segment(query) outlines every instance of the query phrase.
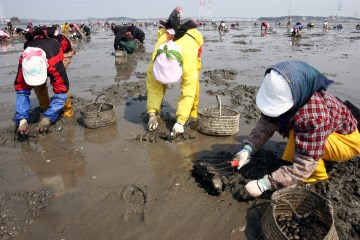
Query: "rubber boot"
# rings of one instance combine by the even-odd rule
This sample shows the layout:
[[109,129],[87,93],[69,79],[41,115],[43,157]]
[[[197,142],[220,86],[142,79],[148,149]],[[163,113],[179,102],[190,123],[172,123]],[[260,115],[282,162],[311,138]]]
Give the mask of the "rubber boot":
[[304,180],[303,181],[303,182],[308,183],[315,183],[321,181],[326,180],[329,178],[327,173],[326,170],[325,166],[324,161],[321,157],[318,162],[318,164],[315,170],[312,175],[308,178]]
[[64,105],[64,116],[67,117],[72,117],[74,113],[73,114],[73,110],[71,102],[70,94],[71,93],[67,92],[67,100]]
[[35,93],[38,99],[39,103],[40,106],[43,111],[47,110],[49,106],[50,102],[49,94],[48,93],[48,89],[46,83],[45,84],[38,86],[33,87]]

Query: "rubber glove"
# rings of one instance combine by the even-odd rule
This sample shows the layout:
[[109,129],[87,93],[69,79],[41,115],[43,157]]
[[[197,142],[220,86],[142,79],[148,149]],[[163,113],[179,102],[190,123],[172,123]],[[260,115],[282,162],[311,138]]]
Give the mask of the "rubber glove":
[[176,138],[179,134],[184,133],[184,128],[183,124],[182,124],[178,122],[174,124],[171,134],[171,137]]
[[26,119],[21,119],[19,123],[18,130],[17,130],[19,134],[24,135],[28,134],[29,132],[29,126]]
[[149,131],[153,131],[153,130],[157,129],[158,125],[158,123],[156,115],[154,112],[150,112],[149,115],[149,122],[148,120]]
[[271,184],[269,180],[268,175],[265,175],[264,177],[258,180],[255,180],[251,181],[245,185],[245,189],[248,195],[255,198],[260,196],[261,194],[267,190],[271,190]]
[[247,144],[246,144],[241,151],[236,154],[233,159],[234,160],[238,160],[238,164],[237,169],[239,170],[245,165],[250,162],[250,154],[252,153],[253,149],[251,145]]
[[49,118],[43,117],[40,122],[38,126],[38,128],[37,128],[39,133],[47,132],[49,129],[50,124],[51,122]]

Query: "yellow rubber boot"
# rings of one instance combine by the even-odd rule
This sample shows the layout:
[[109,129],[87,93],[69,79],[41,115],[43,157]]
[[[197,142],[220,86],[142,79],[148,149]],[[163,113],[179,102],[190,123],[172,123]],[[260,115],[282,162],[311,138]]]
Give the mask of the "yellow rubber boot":
[[326,180],[329,178],[327,173],[326,170],[325,166],[324,161],[321,157],[318,162],[318,164],[315,170],[312,175],[308,178],[304,180],[303,181],[303,182],[308,183],[315,183],[321,181]]
[[74,113],[73,110],[70,97],[70,93],[68,91],[67,93],[67,101],[65,102],[64,109],[64,116],[67,117],[72,117]]
[[46,83],[45,84],[38,86],[33,87],[35,93],[38,99],[40,107],[41,107],[43,111],[47,110],[49,106],[50,102],[49,94],[48,93],[48,89]]

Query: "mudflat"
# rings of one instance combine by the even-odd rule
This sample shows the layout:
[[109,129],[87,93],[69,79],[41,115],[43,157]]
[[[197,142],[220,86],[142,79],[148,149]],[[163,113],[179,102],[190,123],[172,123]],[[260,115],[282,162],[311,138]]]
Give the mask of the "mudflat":
[[[217,106],[216,95],[220,95],[223,105],[240,112],[240,131],[232,136],[210,136],[199,133],[194,125],[186,125],[186,135],[174,140],[168,137],[173,123],[180,89],[176,84],[168,87],[163,103],[161,127],[154,133],[146,133],[146,72],[156,40],[156,26],[141,27],[146,35],[145,43],[133,54],[124,59],[119,59],[112,55],[114,36],[108,28],[94,27],[90,41],[74,42],[77,52],[67,70],[75,115],[71,118],[62,118],[45,134],[37,134],[35,130],[40,114],[35,94],[31,95],[32,110],[30,139],[15,139],[13,118],[15,110],[15,94],[13,84],[17,70],[18,59],[22,52],[24,37],[17,37],[8,42],[0,42],[0,157],[0,239],[172,239],[176,240],[185,239],[262,239],[259,222],[261,212],[257,213],[258,219],[249,219],[249,213],[253,214],[252,203],[244,198],[243,185],[247,180],[259,178],[284,163],[280,160],[286,141],[277,133],[254,158],[246,173],[230,172],[229,185],[219,194],[215,194],[200,182],[193,165],[200,160],[212,158],[228,160],[240,149],[240,143],[250,132],[260,115],[255,103],[256,94],[267,68],[283,60],[302,60],[312,65],[335,82],[328,91],[343,100],[348,100],[360,108],[359,90],[360,32],[355,29],[356,23],[342,23],[344,29],[338,30],[331,28],[324,33],[320,23],[316,23],[314,28],[304,28],[300,38],[289,36],[285,23],[281,26],[273,26],[267,33],[261,32],[259,27],[250,22],[242,22],[235,28],[231,28],[220,38],[217,28],[210,25],[198,26],[204,38],[201,76],[200,109]],[[340,164],[328,164],[330,179],[311,188],[331,201],[334,208],[335,225],[340,239],[360,239],[360,187],[359,158]],[[94,102],[99,94],[104,94],[101,100],[115,106],[116,123],[105,128],[89,129],[82,125],[80,112],[82,107]]]

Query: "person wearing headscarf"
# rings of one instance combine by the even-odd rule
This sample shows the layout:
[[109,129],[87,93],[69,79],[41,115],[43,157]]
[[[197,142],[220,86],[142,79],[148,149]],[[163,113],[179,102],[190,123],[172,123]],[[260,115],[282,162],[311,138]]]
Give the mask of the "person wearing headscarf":
[[285,138],[289,138],[282,157],[283,160],[291,161],[293,165],[286,165],[260,179],[249,182],[245,187],[250,196],[257,197],[267,190],[275,190],[303,182],[312,183],[329,179],[323,160],[336,161],[346,161],[360,154],[360,136],[357,126],[357,121],[351,111],[346,107],[344,103],[326,91],[328,87],[333,81],[330,80],[309,64],[301,61],[284,61],[273,66],[265,71],[265,76],[256,97],[256,104],[262,115],[255,127],[245,141],[242,150],[235,155],[234,159],[239,161],[238,170],[250,161],[251,154],[262,147],[273,135],[276,130]]
[[[202,34],[196,28],[198,24],[194,19],[187,19],[181,20],[182,12],[182,7],[176,7],[172,12],[166,22],[160,20],[160,23],[163,27],[158,30],[158,39],[152,55],[152,59],[149,64],[147,71],[147,111],[149,114],[149,119],[148,126],[150,131],[156,130],[158,123],[158,117],[161,110],[161,104],[168,84],[162,83],[154,77],[154,61],[158,54],[159,47],[170,40],[180,48],[180,51],[172,50],[172,52],[165,50],[167,56],[178,62],[182,69],[182,74],[180,78],[181,82],[180,86],[181,92],[178,102],[176,114],[177,120],[172,129],[171,135],[174,137],[184,132],[184,125],[189,118],[197,119],[198,115],[199,89],[199,75],[201,68],[201,56],[203,41]],[[170,29],[175,32],[171,33]]]
[[145,37],[145,33],[139,28],[133,24],[132,25],[127,27],[131,34],[137,42],[142,43],[144,43]]
[[114,50],[121,50],[125,51],[130,54],[132,54],[135,50],[137,47],[137,45],[134,38],[132,37],[131,33],[128,29],[127,27],[122,26],[118,26],[114,24],[111,25],[111,30],[112,30],[115,36],[114,43]]

